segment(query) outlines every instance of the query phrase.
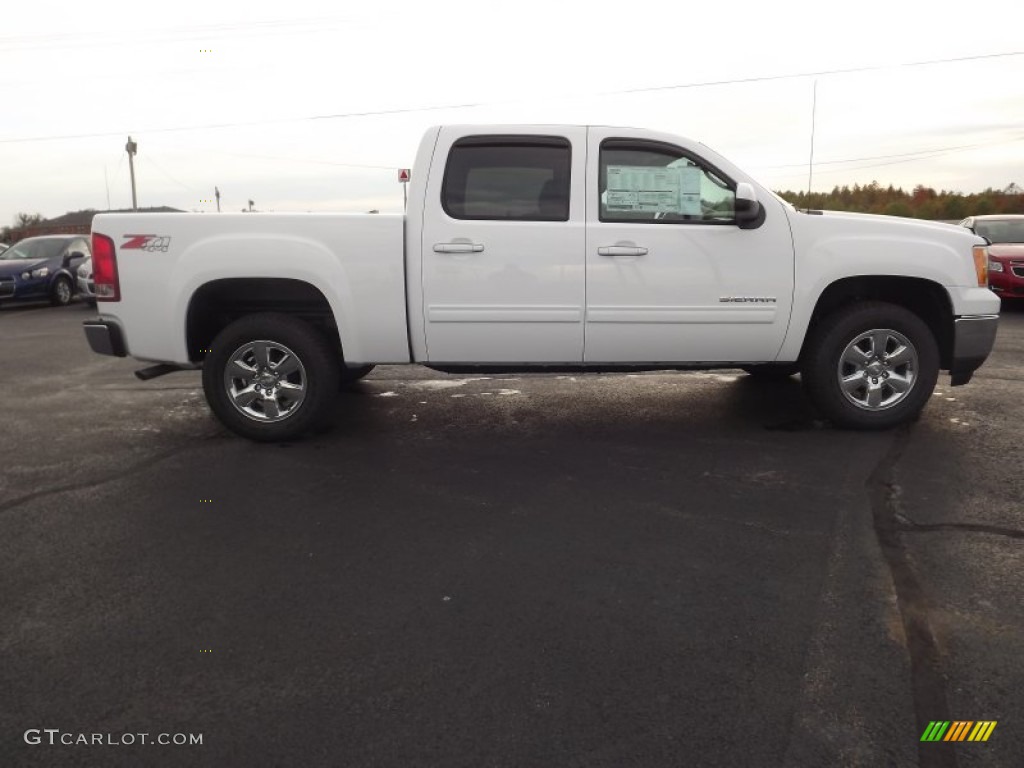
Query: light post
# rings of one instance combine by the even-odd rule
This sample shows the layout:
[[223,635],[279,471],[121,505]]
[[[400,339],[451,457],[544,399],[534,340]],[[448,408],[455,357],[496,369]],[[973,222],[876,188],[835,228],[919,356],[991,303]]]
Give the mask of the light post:
[[132,195],[132,204],[133,210],[137,210],[137,206],[136,187],[134,169],[133,158],[137,151],[137,143],[129,136],[125,148],[129,158]]

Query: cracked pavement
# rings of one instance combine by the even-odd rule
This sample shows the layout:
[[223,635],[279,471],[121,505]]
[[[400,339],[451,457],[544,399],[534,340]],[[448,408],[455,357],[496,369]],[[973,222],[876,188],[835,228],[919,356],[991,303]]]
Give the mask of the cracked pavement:
[[[1024,749],[1022,518],[1019,430],[1024,404],[1024,309],[1005,310],[995,354],[968,387],[949,388],[945,375],[919,423],[883,434],[837,432],[814,420],[795,380],[766,386],[735,372],[580,376],[447,376],[416,367],[383,367],[339,398],[332,431],[286,447],[254,445],[227,435],[208,414],[194,371],[139,383],[130,373],[143,364],[92,355],[80,330],[86,307],[0,309],[2,425],[0,465],[0,751],[5,765],[120,765],[767,766],[1018,766]],[[30,727],[71,733],[202,732],[202,746],[31,746],[21,736]],[[923,726],[935,719],[1000,721],[985,744],[920,744]]]

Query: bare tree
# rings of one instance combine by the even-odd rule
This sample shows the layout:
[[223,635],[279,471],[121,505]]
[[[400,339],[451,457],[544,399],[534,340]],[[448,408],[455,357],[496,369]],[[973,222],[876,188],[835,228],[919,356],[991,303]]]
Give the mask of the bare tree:
[[14,218],[14,228],[22,228],[35,225],[41,223],[44,219],[42,215],[38,213],[32,214],[28,214],[20,211]]
[[13,218],[13,225],[0,228],[0,242],[10,243],[21,238],[24,229],[40,223],[45,219],[40,213],[30,214],[20,212]]

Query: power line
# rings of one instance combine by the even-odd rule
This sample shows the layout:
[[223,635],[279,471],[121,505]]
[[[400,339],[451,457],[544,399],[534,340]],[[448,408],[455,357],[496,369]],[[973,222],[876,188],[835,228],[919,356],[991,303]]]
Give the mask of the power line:
[[219,39],[225,37],[279,35],[294,32],[318,31],[342,25],[362,23],[361,19],[333,16],[300,19],[256,21],[164,28],[142,28],[97,34],[84,35],[80,32],[46,34],[27,36],[0,37],[0,51],[5,51],[60,48],[110,47],[114,45],[151,45],[157,42],[177,42],[181,41]]
[[392,172],[402,164],[398,163],[386,166],[380,165],[358,164],[306,158],[276,156],[261,154],[229,152],[221,150],[203,149],[197,151],[204,151],[208,153],[233,157],[252,158],[291,163],[303,163],[334,166],[339,167],[384,170]]
[[[1016,51],[982,55],[908,62],[899,64],[870,66],[712,81],[707,81],[661,86],[623,89],[587,94],[577,92],[568,96],[583,97],[593,97],[663,91],[804,78],[882,70],[905,67],[915,67],[1021,56],[1024,51]],[[467,103],[328,114],[289,118],[150,128],[132,130],[136,135],[261,126],[311,121],[368,117],[497,106],[545,99],[513,100]],[[118,131],[0,139],[0,144],[24,143],[109,137],[124,135],[124,130]]]
[[[131,130],[135,135],[214,129],[257,126],[286,123],[308,120],[313,118],[282,118],[284,119],[225,123]],[[104,138],[123,135],[124,130],[90,133],[57,135],[38,137],[29,137],[9,139],[0,139],[0,144],[23,143],[95,138]]]
[[147,154],[144,157],[146,161],[154,167],[169,180],[192,193],[196,193],[198,191],[187,185],[168,173],[151,155]]
[[[987,144],[969,146],[965,149],[953,150],[923,154],[919,156],[879,163],[874,163],[866,165],[849,168],[832,168],[819,171],[819,173],[824,174],[865,170],[899,164],[903,164],[936,157],[982,146],[991,146],[992,144],[1009,143],[1019,141],[1024,141],[1024,137],[1004,142],[994,142]],[[781,177],[788,179],[798,178],[796,173]]]
[[[910,158],[907,162],[918,159],[924,159],[945,154],[977,148],[1018,142],[1024,140],[1024,134],[1015,138],[995,141],[963,145],[958,145],[904,153],[860,157],[835,160],[815,161],[815,166],[826,165],[835,165],[875,160],[885,160],[897,158]],[[770,166],[755,166],[761,170],[769,170],[800,167],[804,167],[807,163],[790,163]],[[865,167],[877,167],[891,163],[882,163],[877,165]]]
[[628,93],[636,93],[750,83],[857,73],[899,68],[927,66],[990,59],[1012,57],[1024,55],[1024,51],[1001,53],[927,60],[883,65],[876,65],[815,71],[724,80],[638,88],[608,91],[598,95],[614,95]]

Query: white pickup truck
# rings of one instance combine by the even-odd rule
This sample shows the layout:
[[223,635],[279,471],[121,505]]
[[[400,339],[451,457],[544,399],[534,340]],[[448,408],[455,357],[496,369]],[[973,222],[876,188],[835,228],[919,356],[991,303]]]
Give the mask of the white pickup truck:
[[987,289],[987,243],[964,228],[915,220],[795,209],[703,143],[645,130],[607,127],[501,125],[432,127],[421,142],[412,173],[407,214],[102,214],[93,223],[93,268],[100,316],[84,324],[93,351],[158,363],[137,374],[144,379],[174,370],[202,368],[204,391],[213,413],[234,432],[255,440],[290,440],[327,419],[340,384],[366,374],[374,364],[418,363],[442,371],[582,371],[741,368],[758,377],[800,375],[813,404],[838,427],[885,428],[915,418],[932,394],[940,369],[950,371],[953,386],[966,383],[992,350],[1000,300]]

